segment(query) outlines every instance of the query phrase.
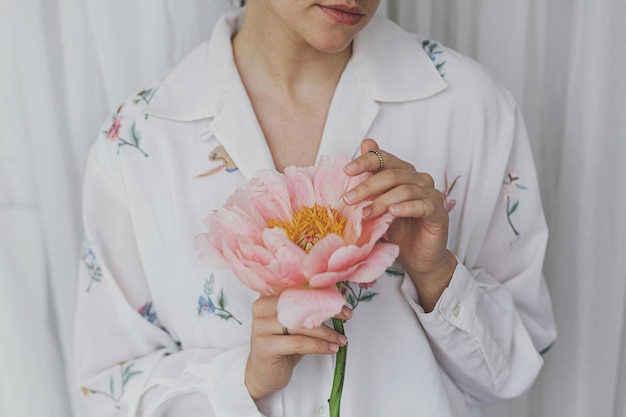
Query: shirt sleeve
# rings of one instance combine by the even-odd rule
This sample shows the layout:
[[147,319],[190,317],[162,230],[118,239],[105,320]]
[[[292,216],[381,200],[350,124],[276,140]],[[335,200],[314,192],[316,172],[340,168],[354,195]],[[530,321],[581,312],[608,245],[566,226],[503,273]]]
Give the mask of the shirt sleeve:
[[407,299],[415,311],[442,367],[468,396],[470,402],[487,403],[520,395],[532,385],[543,363],[541,352],[549,347],[556,335],[551,303],[542,270],[548,234],[543,212],[533,160],[524,124],[517,108],[498,134],[508,136],[506,151],[498,153],[492,149],[494,163],[486,165],[479,178],[482,188],[473,201],[465,200],[463,209],[477,213],[473,226],[463,239],[468,250],[462,249],[463,257],[456,256],[459,262],[448,287],[444,291],[432,312],[425,313],[415,292],[407,291],[410,278],[406,276],[403,289]]
[[85,398],[85,404],[93,416],[143,416],[196,415],[222,417],[262,417],[259,407],[249,395],[244,382],[245,368],[249,350],[247,345],[224,349],[207,348],[182,350],[176,340],[161,324],[151,309],[151,296],[134,233],[120,170],[115,169],[116,152],[103,151],[106,144],[93,147],[88,160],[84,183],[83,208],[86,235],[80,268],[75,337],[75,359],[78,385]]

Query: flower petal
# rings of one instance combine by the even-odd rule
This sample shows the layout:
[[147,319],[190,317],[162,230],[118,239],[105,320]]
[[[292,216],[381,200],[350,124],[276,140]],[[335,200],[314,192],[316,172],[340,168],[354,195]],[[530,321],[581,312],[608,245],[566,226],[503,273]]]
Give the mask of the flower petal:
[[273,170],[265,169],[259,171],[256,176],[247,184],[247,191],[250,196],[250,200],[259,214],[265,221],[277,218],[283,220],[289,219],[292,215],[292,211],[289,193],[287,188],[285,176]]
[[342,238],[335,234],[330,234],[325,237],[316,243],[311,250],[305,257],[303,261],[302,268],[306,276],[311,276],[321,272],[325,272],[328,268],[328,260],[330,259],[334,252],[345,246]]
[[221,249],[217,249],[213,244],[208,233],[202,233],[197,235],[194,242],[196,252],[201,261],[205,261],[215,268],[224,268],[228,267],[228,263],[224,257]]
[[284,169],[284,171],[287,182],[287,186],[291,201],[292,209],[296,210],[303,206],[312,207],[315,203],[315,194],[310,174],[305,170],[301,168],[291,166]]
[[335,286],[328,286],[330,287],[315,289],[297,288],[293,288],[283,291],[278,300],[278,319],[285,327],[292,328],[296,328],[300,327],[311,328],[319,327],[326,320],[340,313],[345,301],[343,297]]
[[348,281],[360,283],[370,282],[379,278],[389,266],[393,264],[399,253],[399,246],[389,243],[377,243],[371,252],[364,257],[361,261],[348,264],[342,268],[322,272],[313,276],[308,277],[310,287],[323,287],[334,284],[340,281]]
[[276,291],[265,281],[267,268],[261,267],[257,264],[247,265],[232,252],[229,248],[224,248],[224,255],[232,271],[239,280],[245,285],[253,290],[263,294],[272,294]]
[[270,278],[272,284],[287,287],[301,285],[307,282],[302,270],[302,266],[306,253],[298,246],[286,237],[284,230],[277,228],[263,230],[263,240],[267,249],[274,254],[274,260],[267,266],[273,271],[275,276]]
[[399,246],[389,243],[377,243],[372,251],[362,263],[359,263],[356,269],[346,280],[358,283],[363,283],[370,282],[378,278],[384,273],[387,268],[391,266],[396,259],[399,253]]
[[374,242],[379,240],[383,236],[384,236],[390,225],[393,222],[394,218],[390,213],[386,213],[376,218],[371,220],[367,220],[363,222],[363,227],[362,232],[358,239],[356,243],[358,246],[362,246],[368,243]]
[[313,177],[313,185],[315,192],[315,201],[319,204],[325,205],[328,204],[334,207],[342,201],[343,194],[347,191],[347,185],[351,178],[344,173],[343,168],[350,160],[346,155],[338,154],[332,163],[328,156],[321,156]]

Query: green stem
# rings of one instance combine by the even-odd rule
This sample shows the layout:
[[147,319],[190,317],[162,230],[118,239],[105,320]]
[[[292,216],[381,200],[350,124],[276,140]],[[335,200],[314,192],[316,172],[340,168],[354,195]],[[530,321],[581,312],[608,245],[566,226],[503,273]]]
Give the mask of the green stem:
[[[121,146],[127,145],[135,148],[141,152],[145,157],[148,157],[148,154],[142,149],[137,145],[125,140],[118,136],[117,139],[124,145],[118,145]],[[118,147],[118,151],[119,153],[119,149]]]
[[235,320],[239,325],[242,325],[242,322],[235,317],[234,315],[224,308],[216,307],[215,309],[219,311],[221,311],[227,314],[229,318],[231,318]]
[[507,196],[507,209],[506,207],[507,213],[507,218],[508,222],[514,233],[516,237],[519,237],[519,233],[514,226],[510,217],[510,197]]
[[[339,350],[336,355],[335,371],[334,373],[333,384],[329,401],[330,417],[340,417],[340,406],[344,380],[347,351],[347,345],[339,348]],[[344,323],[341,319],[332,318],[333,326],[336,331],[345,336],[344,327]]]

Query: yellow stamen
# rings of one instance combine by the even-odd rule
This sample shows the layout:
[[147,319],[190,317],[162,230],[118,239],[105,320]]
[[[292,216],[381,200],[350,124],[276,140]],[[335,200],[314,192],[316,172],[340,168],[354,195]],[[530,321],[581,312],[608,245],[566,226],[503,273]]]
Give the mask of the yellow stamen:
[[284,230],[288,238],[299,246],[308,253],[317,242],[330,234],[336,234],[341,237],[343,237],[346,221],[335,208],[327,207],[315,203],[313,207],[303,206],[295,212],[292,218],[286,221],[282,221],[279,219],[270,219],[267,224],[269,228],[278,227]]

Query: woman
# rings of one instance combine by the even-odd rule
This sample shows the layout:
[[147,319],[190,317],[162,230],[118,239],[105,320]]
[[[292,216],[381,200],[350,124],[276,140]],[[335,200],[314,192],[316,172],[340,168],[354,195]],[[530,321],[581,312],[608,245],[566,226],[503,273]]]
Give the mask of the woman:
[[550,302],[541,271],[547,235],[532,158],[521,117],[509,93],[497,84],[476,63],[435,43],[405,32],[375,14],[379,0],[347,1],[251,0],[242,14],[226,15],[216,26],[210,41],[200,46],[159,82],[131,98],[118,109],[91,151],[85,178],[84,211],[87,237],[77,319],[77,364],[80,386],[94,415],[166,416],[199,413],[209,416],[299,416],[327,414],[334,353],[348,341],[329,327],[286,329],[276,320],[276,297],[258,295],[243,286],[228,270],[206,270],[195,256],[193,237],[204,230],[200,220],[261,169],[313,165],[321,155],[349,154],[357,156],[344,169],[347,175],[375,172],[371,178],[344,194],[348,205],[372,198],[370,217],[389,212],[395,217],[387,236],[401,251],[392,271],[380,278],[353,316],[347,307],[338,317],[345,320],[351,345],[342,403],[342,416],[478,416],[480,404],[518,395],[531,386],[542,364],[541,353],[555,338]]

